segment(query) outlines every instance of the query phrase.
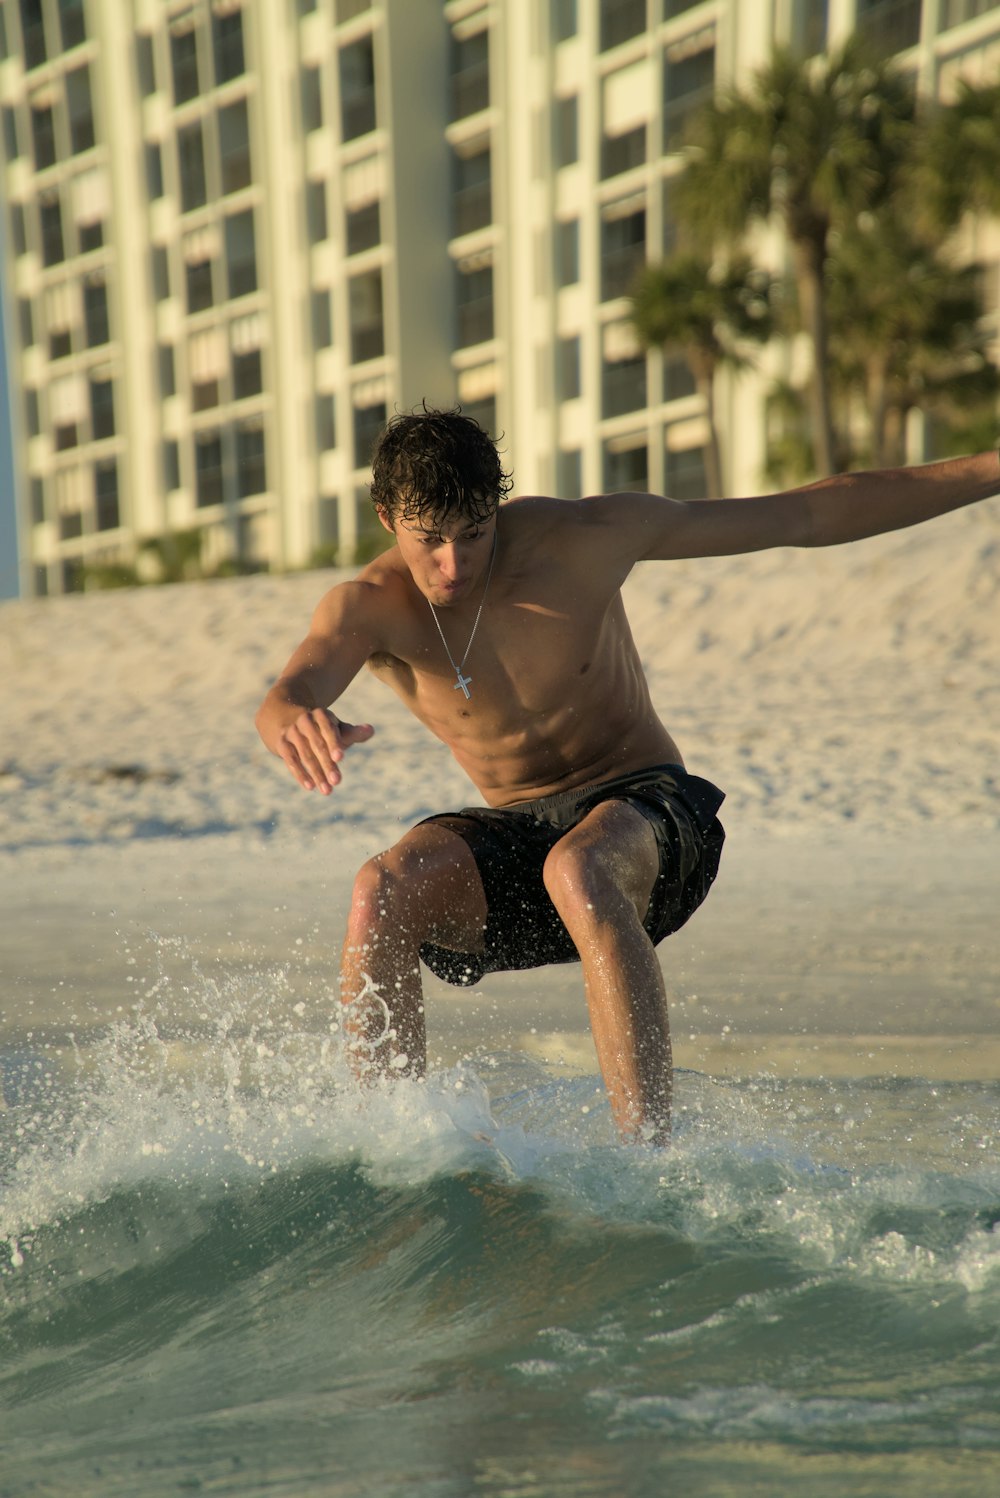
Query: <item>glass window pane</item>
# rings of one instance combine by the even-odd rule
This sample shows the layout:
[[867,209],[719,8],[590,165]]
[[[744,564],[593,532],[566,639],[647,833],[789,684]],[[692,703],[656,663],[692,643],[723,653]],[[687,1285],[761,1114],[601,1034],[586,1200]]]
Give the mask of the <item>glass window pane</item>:
[[243,75],[245,71],[245,58],[243,32],[243,14],[239,9],[225,14],[214,14],[212,21],[213,48],[216,84],[221,84]]
[[241,99],[219,110],[218,117],[222,192],[227,195],[250,185],[252,180],[248,110],[247,99]]
[[221,434],[215,430],[196,434],[195,441],[196,501],[199,508],[222,503],[224,496],[223,458]]
[[236,427],[236,448],[237,492],[240,499],[265,492],[267,487],[266,476],[265,434],[262,422],[244,422]]
[[341,49],[339,56],[341,103],[341,133],[344,140],[354,139],[375,129],[376,114],[374,52],[372,38],[367,37]]
[[20,0],[21,27],[25,67],[29,70],[42,64],[47,60],[47,51],[43,15],[42,0]]
[[38,107],[32,107],[30,114],[31,118],[33,150],[35,169],[40,171],[54,164],[56,160],[56,151],[54,117],[51,106],[45,105]]
[[92,378],[90,382],[90,400],[92,435],[95,440],[115,435],[115,419],[113,382],[109,380],[99,380]]
[[232,359],[233,393],[235,399],[241,399],[260,394],[263,388],[261,350],[255,349],[241,354],[234,354]]
[[197,33],[192,23],[185,30],[172,32],[170,40],[174,103],[180,104],[198,96],[200,92],[198,74],[197,45]]
[[228,293],[230,298],[240,297],[256,290],[258,283],[255,238],[254,217],[251,209],[229,217],[225,220],[225,239],[228,280]]
[[186,264],[186,285],[187,309],[189,314],[194,314],[212,307],[214,303],[212,265],[210,260]]
[[59,0],[59,15],[62,46],[65,51],[86,41],[86,26],[83,0]]
[[40,201],[40,224],[42,243],[43,263],[47,266],[62,262],[65,258],[65,249],[60,201],[57,195]]
[[357,363],[381,356],[384,352],[384,338],[382,284],[381,270],[377,270],[354,277],[349,280],[349,296],[351,351],[352,362]]
[[120,523],[118,472],[116,458],[100,460],[94,467],[94,492],[97,530],[105,530],[116,528]]
[[207,199],[207,190],[202,123],[198,121],[178,131],[177,136],[178,161],[181,189],[181,206],[184,213],[205,205]]
[[89,68],[85,66],[66,74],[67,103],[70,127],[71,150],[75,153],[85,151],[94,145],[95,137]]

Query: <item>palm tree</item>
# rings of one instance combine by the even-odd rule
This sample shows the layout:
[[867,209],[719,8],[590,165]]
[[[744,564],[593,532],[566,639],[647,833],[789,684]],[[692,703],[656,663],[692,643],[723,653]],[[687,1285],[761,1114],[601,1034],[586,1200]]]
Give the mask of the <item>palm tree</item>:
[[947,230],[957,225],[966,211],[1000,216],[1000,84],[977,88],[961,81],[953,104],[935,107],[925,123],[920,140],[918,158],[913,175],[913,205],[931,230]]
[[861,212],[877,209],[891,193],[909,144],[914,108],[914,91],[887,63],[871,59],[854,37],[837,54],[804,62],[788,51],[778,51],[769,65],[758,72],[748,92],[721,93],[695,116],[676,193],[677,208],[688,229],[711,245],[739,243],[751,224],[778,216],[787,232],[802,321],[811,341],[814,358],[809,400],[817,470],[832,472],[836,462],[828,373],[828,333],[823,280],[832,232],[853,222]]
[[996,388],[996,373],[988,359],[985,335],[980,325],[983,311],[975,266],[956,267],[938,250],[918,240],[904,219],[894,214],[869,219],[839,243],[830,262],[828,286],[832,355],[842,379],[862,388],[871,429],[871,461],[879,468],[903,461],[904,422],[909,409],[939,407],[945,400],[980,399]]
[[630,319],[643,347],[681,353],[686,361],[705,406],[709,437],[705,449],[706,484],[710,498],[722,497],[723,489],[719,440],[715,411],[715,377],[719,366],[743,367],[749,362],[740,345],[748,340],[766,341],[771,332],[769,277],[743,256],[720,270],[695,253],[682,251],[664,261],[646,265],[635,280],[630,299]]

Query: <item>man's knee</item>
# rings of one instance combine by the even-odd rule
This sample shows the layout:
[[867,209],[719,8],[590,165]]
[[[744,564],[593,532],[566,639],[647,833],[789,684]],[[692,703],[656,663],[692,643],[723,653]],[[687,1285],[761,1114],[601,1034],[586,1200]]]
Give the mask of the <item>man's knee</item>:
[[548,895],[569,928],[579,922],[592,922],[603,918],[609,905],[614,905],[617,892],[613,876],[597,848],[566,843],[558,843],[549,853],[543,867],[543,879]]
[[402,917],[407,894],[407,881],[394,848],[368,859],[355,876],[352,899],[352,919],[365,925],[382,925],[386,920]]
[[[630,827],[609,808],[602,824],[586,827],[582,836],[567,835],[551,849],[543,867],[543,880],[548,893],[568,929],[621,919],[623,911],[632,907],[640,920],[644,917],[658,868],[655,845],[647,848],[641,834],[637,845],[631,846]],[[647,841],[654,843],[650,829]]]

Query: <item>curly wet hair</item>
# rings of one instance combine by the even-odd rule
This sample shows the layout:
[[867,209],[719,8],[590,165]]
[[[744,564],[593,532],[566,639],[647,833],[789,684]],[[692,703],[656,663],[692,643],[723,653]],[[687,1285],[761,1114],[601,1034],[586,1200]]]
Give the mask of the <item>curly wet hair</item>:
[[460,406],[450,410],[431,409],[424,403],[421,407],[392,417],[376,442],[372,457],[371,499],[376,508],[394,526],[398,519],[413,521],[419,517],[439,525],[451,516],[478,523],[489,519],[512,486],[512,477],[502,467],[495,442],[476,420],[463,414]]

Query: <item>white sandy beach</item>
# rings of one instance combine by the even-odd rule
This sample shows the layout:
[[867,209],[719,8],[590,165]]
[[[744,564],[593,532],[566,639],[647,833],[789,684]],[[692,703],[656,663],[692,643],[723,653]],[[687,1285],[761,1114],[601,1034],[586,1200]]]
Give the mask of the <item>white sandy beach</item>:
[[[671,991],[677,1062],[712,1069],[859,1075],[886,1070],[928,1076],[995,1076],[1000,1065],[1000,956],[995,917],[1000,870],[1000,500],[912,530],[837,549],[642,566],[626,587],[630,616],[658,705],[692,768],[728,790],[723,816],[730,837],[716,890],[686,930],[659,948]],[[328,1002],[353,869],[421,815],[479,799],[448,755],[373,678],[360,677],[340,706],[344,716],[375,723],[377,738],[349,756],[343,787],[329,800],[301,792],[258,742],[251,721],[259,698],[304,631],[312,606],[339,574],[314,571],[0,605],[0,896],[4,912],[0,1042],[11,1046],[46,1035],[53,1046],[128,1009],[158,963],[171,970],[177,1023],[204,1010],[204,985],[274,973],[271,1003],[305,1005],[319,1023]],[[516,1045],[592,1067],[577,973],[571,968],[492,979],[471,995],[428,984],[431,1048],[448,1057],[477,1046]]]

